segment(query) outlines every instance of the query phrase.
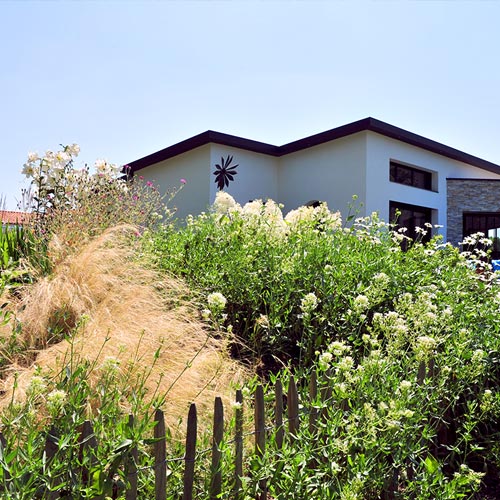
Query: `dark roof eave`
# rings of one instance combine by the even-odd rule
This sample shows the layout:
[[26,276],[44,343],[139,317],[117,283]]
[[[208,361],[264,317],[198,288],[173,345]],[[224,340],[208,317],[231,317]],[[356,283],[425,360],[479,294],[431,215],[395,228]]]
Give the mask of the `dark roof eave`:
[[129,172],[133,174],[138,170],[173,157],[209,143],[214,143],[277,157],[283,156],[360,132],[371,131],[458,161],[495,173],[500,175],[500,165],[495,164],[432,140],[370,117],[323,132],[280,146],[276,146],[231,135],[213,131],[207,131],[169,147],[137,160],[129,164]]
[[132,174],[141,169],[168,159],[210,143],[214,143],[237,148],[268,155],[277,156],[279,148],[276,146],[231,135],[209,130],[161,150],[134,161],[128,164],[128,173]]
[[386,136],[429,151],[488,171],[498,174],[500,174],[500,165],[493,163],[430,139],[375,119],[370,117],[370,126],[368,130],[379,133]]
[[500,174],[500,166],[438,142],[389,124],[384,122],[370,117],[324,132],[281,146],[280,151],[280,156],[292,153],[357,133],[365,131],[371,131],[429,151],[497,174]]

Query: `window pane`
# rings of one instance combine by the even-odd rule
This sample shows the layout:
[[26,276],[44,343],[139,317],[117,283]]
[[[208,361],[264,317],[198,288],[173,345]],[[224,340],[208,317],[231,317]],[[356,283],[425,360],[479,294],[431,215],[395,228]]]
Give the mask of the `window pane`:
[[391,161],[390,166],[390,181],[410,186],[428,190],[432,190],[432,173],[430,172],[403,165]]
[[413,186],[424,189],[427,189],[426,177],[425,172],[418,171],[414,171],[413,174]]
[[[401,212],[397,220],[397,227],[406,227],[408,230],[403,234],[414,240],[419,236],[424,241],[429,241],[432,235],[430,229],[425,226],[426,223],[432,223],[432,210],[428,208],[390,201],[389,209],[391,222],[394,222],[396,218],[396,211]],[[417,233],[415,229],[417,226],[425,230],[428,233],[423,237]],[[407,245],[403,245],[404,249]]]

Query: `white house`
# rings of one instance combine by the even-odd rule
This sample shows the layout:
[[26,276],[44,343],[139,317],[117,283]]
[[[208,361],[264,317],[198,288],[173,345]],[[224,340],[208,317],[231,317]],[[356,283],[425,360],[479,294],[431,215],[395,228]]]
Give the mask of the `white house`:
[[250,200],[271,198],[283,204],[286,212],[299,206],[317,201],[326,201],[331,210],[340,210],[345,217],[353,195],[357,195],[362,215],[378,212],[383,220],[392,220],[396,209],[401,211],[399,222],[410,228],[429,222],[443,226],[442,232],[449,241],[455,244],[468,234],[478,231],[486,232],[491,237],[500,237],[500,166],[373,118],[368,118],[280,146],[273,145],[212,131],[205,132],[130,163],[128,167],[131,173],[156,182],[163,190],[178,186],[182,177],[188,183],[175,199],[179,217],[202,212],[213,202],[218,188],[216,173],[230,161],[229,168],[234,167],[232,179],[228,176],[228,185],[223,187],[242,205]]

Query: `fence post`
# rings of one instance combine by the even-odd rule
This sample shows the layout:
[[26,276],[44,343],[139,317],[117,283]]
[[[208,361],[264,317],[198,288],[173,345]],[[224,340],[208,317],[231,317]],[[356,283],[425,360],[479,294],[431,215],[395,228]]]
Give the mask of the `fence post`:
[[[127,456],[127,462],[126,466],[127,476],[129,486],[127,488],[125,495],[126,500],[137,500],[137,473],[138,451],[137,446],[134,446],[130,451],[129,456]],[[134,416],[129,414],[128,421],[128,425],[131,434],[133,434],[134,422]]]
[[[10,474],[9,474],[8,470],[4,469],[3,471],[2,484],[4,490],[8,492],[8,482],[10,478]],[[6,452],[6,440],[2,432],[0,432],[0,443],[2,455],[5,456]]]
[[210,499],[215,500],[219,497],[222,488],[221,457],[222,454],[220,448],[223,437],[224,421],[222,399],[216,396],[214,404],[214,420],[213,435],[212,458],[210,494]]
[[[83,465],[81,470],[82,482],[84,486],[88,486],[90,483],[90,469],[95,461],[94,451],[98,445],[93,429],[92,424],[89,420],[85,420],[82,426],[81,439],[81,443],[79,455],[80,461]],[[85,462],[85,457],[88,451],[88,458]]]
[[288,407],[289,429],[290,434],[294,437],[296,437],[299,427],[299,421],[298,394],[296,384],[293,376],[290,377],[288,392]]
[[234,491],[234,499],[239,500],[241,493],[241,478],[243,474],[243,397],[242,392],[239,388],[236,392],[235,428],[235,468]]
[[[323,446],[327,444],[328,438],[326,431],[325,425],[328,419],[329,410],[333,404],[332,397],[333,392],[332,387],[330,370],[325,372],[322,372],[321,377],[325,380],[322,380],[320,393],[321,409],[319,413],[320,424],[322,428],[319,437],[320,441]],[[320,460],[324,463],[328,462],[328,458],[325,453]]]
[[425,361],[421,361],[419,365],[417,377],[417,383],[418,385],[422,385],[424,381],[426,374],[426,365]]
[[[263,458],[265,451],[265,410],[263,389],[262,385],[258,385],[255,394],[255,453],[257,458]],[[257,496],[257,500],[267,500],[267,486],[265,478],[259,481],[259,486],[260,492]]]
[[276,441],[277,449],[280,450],[282,449],[284,436],[283,419],[283,389],[281,381],[277,379],[275,386],[275,421],[276,437]]
[[309,420],[309,431],[311,435],[315,432],[316,428],[316,424],[318,412],[316,407],[313,405],[316,403],[317,395],[317,374],[316,370],[312,370],[309,386],[309,396],[310,402],[309,409],[310,407]]
[[166,450],[165,427],[165,423],[163,411],[160,408],[155,411],[154,421],[155,419],[154,436],[155,440],[154,447],[154,464],[155,486],[155,500],[166,500]]
[[183,500],[193,500],[193,495],[194,471],[196,451],[197,429],[197,415],[196,404],[191,403],[188,415],[186,440],[185,463],[183,496]]
[[[48,432],[46,436],[45,445],[44,451],[46,459],[46,467],[49,468],[50,467],[50,463],[55,456],[58,450],[58,442],[59,438],[57,428],[53,425]],[[49,492],[46,498],[49,500],[57,499],[60,496],[58,491],[49,491]],[[54,484],[54,480],[51,480],[49,486],[51,489],[55,486]]]
[[[321,404],[322,408],[320,414],[321,418],[324,423],[328,417],[328,412],[329,408],[328,403],[331,404],[332,394],[333,393],[332,389],[332,385],[329,379],[328,383],[322,387],[321,392]],[[328,378],[328,371],[324,376]]]

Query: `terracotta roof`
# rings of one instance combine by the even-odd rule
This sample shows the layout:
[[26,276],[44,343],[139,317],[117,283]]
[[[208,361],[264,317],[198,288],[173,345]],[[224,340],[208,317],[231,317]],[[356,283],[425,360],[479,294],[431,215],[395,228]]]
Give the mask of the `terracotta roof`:
[[2,224],[22,224],[30,219],[30,214],[25,212],[0,210],[0,215]]
[[280,146],[276,146],[210,130],[129,163],[125,168],[132,174],[141,169],[210,143],[214,143],[238,148],[277,157],[282,156],[363,131],[371,131],[458,161],[472,165],[500,175],[500,165],[490,162],[424,137],[373,118],[369,117],[364,119],[317,134]]

